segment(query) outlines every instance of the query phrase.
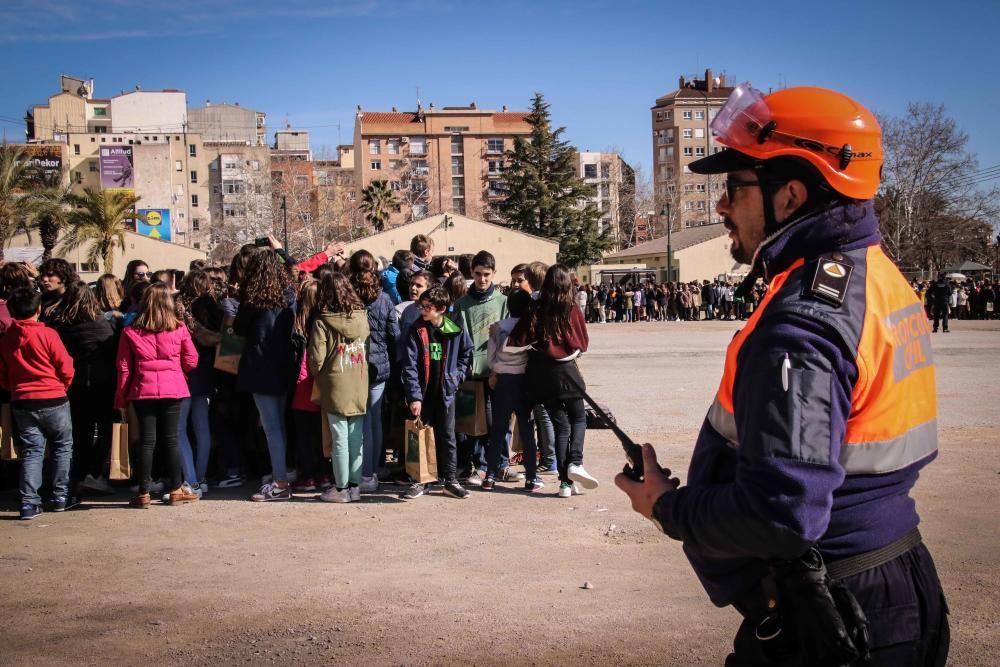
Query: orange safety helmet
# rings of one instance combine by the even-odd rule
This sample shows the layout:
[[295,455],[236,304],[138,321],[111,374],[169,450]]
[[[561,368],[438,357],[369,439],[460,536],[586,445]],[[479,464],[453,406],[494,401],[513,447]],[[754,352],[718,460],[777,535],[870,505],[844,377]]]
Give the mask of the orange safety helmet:
[[691,171],[704,174],[725,172],[748,168],[748,163],[780,157],[797,157],[806,160],[817,169],[831,188],[845,197],[862,200],[872,199],[880,184],[883,155],[880,126],[874,114],[851,98],[835,91],[816,87],[789,88],[764,96],[746,83],[736,87],[713,121],[712,128],[718,142],[728,149],[690,164]]

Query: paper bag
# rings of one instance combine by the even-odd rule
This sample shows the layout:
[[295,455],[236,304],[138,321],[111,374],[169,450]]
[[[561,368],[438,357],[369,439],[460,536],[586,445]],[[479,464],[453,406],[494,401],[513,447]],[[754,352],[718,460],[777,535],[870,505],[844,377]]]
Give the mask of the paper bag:
[[11,408],[10,404],[3,404],[0,408],[0,460],[16,460],[18,456],[13,437],[13,422]]
[[129,426],[127,422],[112,424],[112,438],[109,475],[109,480],[127,480],[131,478],[132,472],[129,450]]
[[324,460],[332,457],[332,433],[328,416],[324,411],[320,413],[322,425],[321,429],[322,437],[322,451]]
[[405,424],[405,440],[406,444],[405,463],[406,472],[414,482],[426,484],[438,481],[438,473],[436,457],[436,449],[433,428],[422,424],[419,418],[415,420],[407,420]]
[[234,375],[238,374],[240,360],[245,343],[244,337],[235,334],[233,328],[234,317],[228,314],[224,319],[221,334],[221,340],[217,347],[214,368],[221,371]]
[[488,432],[486,416],[486,406],[484,386],[484,382],[478,381],[467,381],[460,386],[455,399],[455,432],[472,436],[481,436]]
[[519,429],[516,415],[512,415],[509,428],[511,433],[510,448],[511,453],[523,453],[523,442],[519,432]]

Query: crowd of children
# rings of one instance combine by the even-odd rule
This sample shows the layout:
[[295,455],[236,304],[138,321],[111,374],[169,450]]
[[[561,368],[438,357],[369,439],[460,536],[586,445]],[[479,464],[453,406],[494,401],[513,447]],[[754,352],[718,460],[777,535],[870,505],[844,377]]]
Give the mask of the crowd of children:
[[[305,492],[327,502],[350,503],[390,482],[404,485],[401,497],[415,500],[436,485],[408,480],[402,469],[403,420],[413,419],[433,429],[439,481],[445,495],[467,499],[469,485],[490,491],[499,483],[515,483],[531,494],[544,490],[544,475],[558,475],[558,496],[566,498],[598,484],[582,465],[586,422],[582,396],[585,385],[576,360],[588,347],[587,328],[570,271],[563,265],[520,264],[511,272],[509,289],[499,287],[494,255],[434,256],[432,239],[420,234],[384,268],[366,249],[343,257],[343,244],[331,243],[324,252],[298,262],[275,241],[244,246],[226,268],[193,261],[189,271],[152,271],[141,259],[128,263],[123,282],[109,273],[88,286],[64,259],[48,259],[37,268],[20,262],[0,265],[0,398],[12,419],[0,436],[13,439],[14,462],[3,461],[8,472],[18,465],[22,520],[40,514],[44,498],[53,512],[69,509],[86,497],[117,491],[108,473],[115,424],[129,422],[133,437],[130,506],[147,509],[155,500],[171,505],[197,502],[214,486],[231,489],[261,479],[252,502],[280,501]],[[483,435],[456,434],[456,397],[461,390],[483,398],[487,424]],[[524,474],[510,466],[511,416],[523,448]]]

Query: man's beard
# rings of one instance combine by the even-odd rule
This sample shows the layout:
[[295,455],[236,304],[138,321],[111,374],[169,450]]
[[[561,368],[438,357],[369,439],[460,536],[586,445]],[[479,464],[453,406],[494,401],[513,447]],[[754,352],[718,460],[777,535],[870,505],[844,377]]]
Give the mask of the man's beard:
[[728,218],[724,218],[723,222],[727,230],[737,232],[731,242],[730,253],[734,260],[743,264],[751,264],[753,257],[749,256],[746,249],[742,243],[740,238],[738,229]]

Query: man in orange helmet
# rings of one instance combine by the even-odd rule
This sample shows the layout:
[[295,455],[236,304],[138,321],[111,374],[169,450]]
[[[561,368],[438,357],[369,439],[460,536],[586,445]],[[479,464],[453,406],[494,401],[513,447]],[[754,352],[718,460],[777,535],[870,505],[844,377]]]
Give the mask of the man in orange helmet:
[[722,383],[703,423],[684,486],[660,472],[652,446],[644,446],[646,477],[638,483],[620,474],[615,483],[629,495],[634,508],[684,545],[684,550],[715,605],[733,605],[744,618],[726,665],[944,665],[949,643],[947,609],[934,564],[917,530],[919,519],[909,493],[921,470],[937,453],[935,378],[928,323],[919,299],[883,251],[873,205],[883,158],[880,128],[872,113],[845,95],[819,88],[790,88],[765,96],[745,84],[738,86],[711,124],[725,150],[690,164],[693,173],[726,174],[726,189],[716,208],[730,232],[733,258],[751,265],[751,273],[737,294],[745,296],[759,278],[768,283],[768,292],[728,349]]

